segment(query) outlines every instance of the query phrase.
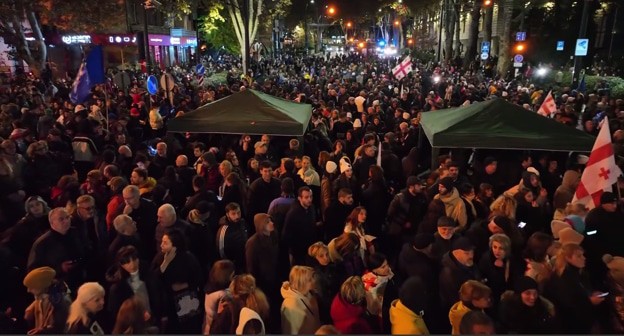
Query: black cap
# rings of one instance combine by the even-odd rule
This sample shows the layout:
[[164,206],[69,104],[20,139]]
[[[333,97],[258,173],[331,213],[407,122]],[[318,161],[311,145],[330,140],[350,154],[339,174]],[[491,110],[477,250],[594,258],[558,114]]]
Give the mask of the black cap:
[[618,202],[618,198],[614,193],[610,192],[603,192],[603,193],[600,198],[600,203],[602,204],[606,204],[616,202]]
[[412,246],[417,249],[424,249],[426,248],[433,243],[435,237],[431,234],[425,233],[419,233],[414,237],[412,242]]
[[470,251],[475,249],[474,245],[468,238],[464,237],[461,237],[457,239],[452,243],[451,251],[457,250]]

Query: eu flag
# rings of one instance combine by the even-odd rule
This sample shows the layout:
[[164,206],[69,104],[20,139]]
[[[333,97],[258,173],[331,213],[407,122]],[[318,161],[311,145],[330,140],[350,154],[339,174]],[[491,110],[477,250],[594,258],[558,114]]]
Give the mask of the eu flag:
[[102,46],[94,46],[91,50],[86,58],[81,65],[78,73],[73,83],[71,92],[70,93],[70,99],[75,105],[83,102],[88,98],[92,86],[98,84],[105,83],[104,69],[103,65]]
[[578,91],[582,93],[585,93],[586,89],[585,75],[584,74],[577,88],[577,92]]

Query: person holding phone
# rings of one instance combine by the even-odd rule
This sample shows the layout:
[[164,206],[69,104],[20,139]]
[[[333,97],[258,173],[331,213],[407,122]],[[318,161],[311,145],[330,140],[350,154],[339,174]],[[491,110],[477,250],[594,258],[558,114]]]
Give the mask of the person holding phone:
[[570,243],[562,246],[556,258],[555,265],[555,273],[547,285],[544,292],[545,296],[555,304],[561,317],[562,324],[560,332],[571,334],[589,334],[597,320],[596,312],[598,311],[597,307],[606,299],[600,296],[601,292],[593,291],[588,274],[585,270],[586,259],[584,253],[584,249],[580,246],[574,243]]

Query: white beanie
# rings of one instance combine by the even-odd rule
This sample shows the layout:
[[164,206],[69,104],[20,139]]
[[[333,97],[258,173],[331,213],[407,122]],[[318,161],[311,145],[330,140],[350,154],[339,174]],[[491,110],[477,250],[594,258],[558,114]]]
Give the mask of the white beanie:
[[353,127],[356,128],[361,128],[362,126],[361,120],[359,119],[355,119],[353,122]]
[[326,163],[325,170],[328,172],[326,173],[333,174],[337,169],[337,164],[333,161],[329,161]]
[[536,168],[532,167],[528,167],[526,170],[529,172],[536,174],[538,176],[540,176],[540,174],[538,170]]
[[239,323],[236,329],[236,335],[243,335],[245,325],[250,321],[255,319],[260,321],[262,328],[259,334],[264,335],[265,333],[265,328],[264,323],[258,313],[253,310],[246,307],[243,307],[240,312],[239,319]]
[[340,159],[340,172],[341,174],[345,172],[347,170],[352,168],[350,163],[344,158],[344,157]]

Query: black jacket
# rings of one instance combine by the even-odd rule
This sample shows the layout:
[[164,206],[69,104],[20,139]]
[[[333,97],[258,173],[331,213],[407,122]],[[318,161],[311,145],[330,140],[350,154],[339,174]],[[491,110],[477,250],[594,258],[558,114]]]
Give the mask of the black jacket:
[[543,298],[539,297],[536,301],[535,306],[531,307],[525,305],[518,294],[506,295],[500,302],[500,328],[499,333],[520,334],[549,334],[558,332],[557,319],[549,312],[549,308]]
[[338,200],[334,200],[328,207],[325,212],[325,218],[324,229],[327,242],[328,241],[339,236],[344,232],[345,224],[347,218],[355,207],[352,205],[341,204]]
[[266,291],[279,288],[281,283],[277,276],[279,244],[279,235],[275,231],[269,236],[257,232],[248,239],[245,245],[246,267],[246,272],[254,276],[258,286]]
[[293,265],[305,265],[308,247],[318,240],[318,235],[316,223],[316,214],[313,204],[307,210],[302,207],[299,201],[295,201],[286,215],[283,232],[282,241],[289,250],[293,257]]
[[[120,271],[118,266],[113,266],[107,271],[106,278],[112,284],[107,293],[107,310],[111,316],[116,316],[123,302],[135,295],[133,290],[128,282],[128,278],[121,275],[126,271]],[[152,271],[148,265],[141,261],[139,269],[139,278],[144,282],[148,292],[150,313],[155,321],[164,316],[164,305],[165,299],[162,285],[156,274]]]
[[439,283],[440,303],[444,310],[448,311],[453,304],[459,301],[459,289],[463,283],[469,280],[480,280],[481,278],[479,271],[475,265],[467,267],[459,263],[449,251],[442,259],[442,267],[439,278]]
[[237,272],[245,271],[245,247],[248,237],[245,220],[242,217],[238,223],[233,223],[224,215],[219,222],[219,228],[216,234],[216,249],[220,260],[221,259],[228,259],[235,263]]
[[595,320],[594,311],[594,307],[589,299],[592,290],[587,273],[573,266],[567,265],[561,276],[554,274],[546,285],[544,292],[545,297],[552,301],[555,306],[558,310],[558,314],[562,317],[561,333],[572,334],[589,334]]
[[[133,209],[129,215],[136,223],[137,227],[137,231],[145,247],[145,254],[149,257],[148,260],[152,258],[156,253],[154,242],[155,236],[155,230],[157,223],[157,207],[153,202],[145,198],[141,198],[139,207],[137,209]],[[122,213],[126,204],[122,202],[119,213]]]
[[247,212],[248,218],[253,218],[254,215],[258,213],[267,213],[270,203],[276,198],[280,197],[281,193],[281,182],[275,178],[271,178],[271,182],[267,183],[260,177],[251,183],[248,193],[248,208]]

